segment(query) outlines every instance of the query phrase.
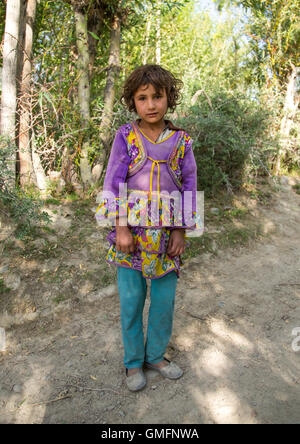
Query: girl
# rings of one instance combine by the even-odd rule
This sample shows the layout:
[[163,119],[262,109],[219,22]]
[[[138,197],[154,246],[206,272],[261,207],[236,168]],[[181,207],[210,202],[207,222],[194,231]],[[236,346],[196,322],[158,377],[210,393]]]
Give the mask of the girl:
[[[110,244],[106,259],[108,263],[116,265],[120,300],[122,336],[124,348],[124,363],[126,370],[126,380],[128,388],[133,391],[141,390],[146,384],[142,366],[156,370],[166,378],[176,379],[182,376],[183,372],[176,364],[163,357],[172,332],[173,315],[176,287],[181,261],[181,256],[185,249],[186,235],[185,230],[199,228],[199,217],[196,210],[197,169],[192,149],[192,141],[188,134],[164,118],[169,108],[172,112],[178,103],[181,84],[171,73],[157,65],[145,65],[136,69],[125,82],[122,99],[130,111],[136,112],[140,118],[135,121],[124,125],[117,130],[107,167],[102,196],[96,214],[97,221],[106,218],[115,223],[107,238]],[[151,279],[150,302],[146,342],[144,345],[143,324],[143,312],[147,288],[146,279]],[[192,219],[187,222],[186,207],[192,211]]]

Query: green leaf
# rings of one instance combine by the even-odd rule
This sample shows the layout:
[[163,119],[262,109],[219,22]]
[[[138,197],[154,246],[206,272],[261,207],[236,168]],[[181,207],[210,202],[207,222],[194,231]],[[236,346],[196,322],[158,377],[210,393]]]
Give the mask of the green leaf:
[[87,32],[91,35],[91,36],[97,40],[100,40],[100,38],[94,33],[90,31]]

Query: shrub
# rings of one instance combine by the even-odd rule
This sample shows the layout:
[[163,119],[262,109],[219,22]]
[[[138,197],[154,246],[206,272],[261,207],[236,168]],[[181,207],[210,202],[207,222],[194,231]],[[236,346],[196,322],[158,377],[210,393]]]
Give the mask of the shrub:
[[209,94],[209,102],[205,95],[201,95],[198,99],[198,103],[184,111],[185,116],[178,119],[176,124],[186,129],[194,140],[193,147],[198,169],[198,189],[204,190],[208,195],[226,189],[229,193],[240,188],[246,179],[254,177],[258,174],[265,174],[268,170],[271,156],[276,152],[276,141],[269,132],[272,117],[268,107],[240,93],[231,93],[220,89]]
[[15,185],[13,175],[8,166],[8,159],[13,159],[15,155],[16,149],[14,145],[9,142],[6,138],[0,136],[0,200],[2,204],[7,210],[9,214],[17,225],[16,236],[22,238],[32,233],[35,227],[43,222],[48,223],[50,219],[48,214],[40,211],[42,203],[39,199],[27,196],[23,190]]

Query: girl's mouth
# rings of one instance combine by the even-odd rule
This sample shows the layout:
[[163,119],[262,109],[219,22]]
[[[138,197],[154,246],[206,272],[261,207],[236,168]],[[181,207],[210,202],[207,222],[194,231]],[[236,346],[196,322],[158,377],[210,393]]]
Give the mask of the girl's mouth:
[[151,113],[147,114],[147,117],[153,117],[157,116],[158,113]]

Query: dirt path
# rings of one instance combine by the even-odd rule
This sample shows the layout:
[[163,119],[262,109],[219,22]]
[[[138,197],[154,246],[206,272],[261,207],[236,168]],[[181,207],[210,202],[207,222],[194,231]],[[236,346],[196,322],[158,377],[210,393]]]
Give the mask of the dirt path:
[[12,326],[7,331],[7,352],[0,354],[0,423],[158,423],[163,424],[196,423],[300,423],[300,351],[296,351],[292,344],[300,345],[292,334],[293,329],[300,327],[300,196],[292,191],[278,193],[275,206],[263,214],[267,226],[274,227],[271,235],[247,248],[228,249],[215,257],[205,255],[185,265],[178,286],[173,335],[167,354],[185,369],[184,376],[177,382],[166,380],[152,371],[147,371],[147,387],[139,393],[129,393],[124,383],[118,297],[114,286],[109,287],[107,292],[92,292],[85,303],[73,304],[72,309],[56,310],[34,321]]

